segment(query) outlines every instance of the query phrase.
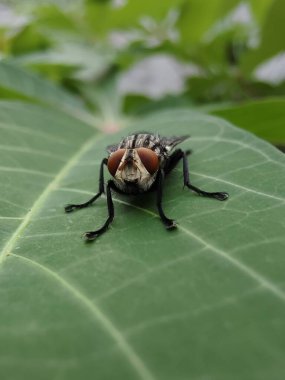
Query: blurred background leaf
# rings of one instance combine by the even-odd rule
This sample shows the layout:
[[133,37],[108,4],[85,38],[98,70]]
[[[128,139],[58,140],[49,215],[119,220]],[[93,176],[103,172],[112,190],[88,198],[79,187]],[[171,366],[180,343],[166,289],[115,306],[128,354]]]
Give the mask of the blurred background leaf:
[[[270,98],[265,104],[271,104],[270,99],[284,95],[285,64],[284,23],[285,4],[283,0],[211,0],[167,0],[161,3],[152,1],[118,0],[94,1],[90,0],[64,1],[35,1],[23,2],[7,0],[0,5],[0,45],[2,60],[32,71],[56,83],[85,103],[84,107],[101,119],[102,125],[110,127],[116,117],[116,128],[122,128],[130,117],[159,108],[167,108],[171,102],[174,106],[204,106],[220,103],[239,107],[247,101]],[[276,127],[274,133],[272,127],[263,137],[277,143],[283,141],[277,141]],[[10,95],[2,89],[2,98]]]
[[274,98],[258,101],[250,101],[246,103],[238,105],[235,105],[210,111],[211,113],[217,115],[226,119],[240,127],[248,130],[264,139],[268,140],[277,145],[279,144],[285,146],[285,130],[284,126],[285,114],[285,97],[281,98]]

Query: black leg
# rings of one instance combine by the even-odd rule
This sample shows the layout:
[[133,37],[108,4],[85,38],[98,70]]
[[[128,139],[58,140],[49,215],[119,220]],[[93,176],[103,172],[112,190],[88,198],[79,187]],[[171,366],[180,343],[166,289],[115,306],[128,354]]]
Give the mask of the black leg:
[[186,186],[191,190],[192,190],[201,196],[203,196],[217,199],[221,201],[223,201],[227,199],[229,195],[225,192],[207,192],[200,189],[196,187],[190,183],[189,172],[188,165],[187,156],[185,152],[183,152],[183,170],[184,182],[184,186]]
[[164,173],[160,170],[157,175],[158,176],[157,181],[157,206],[160,217],[167,229],[172,229],[176,227],[176,225],[175,221],[166,217],[162,208],[162,192],[164,176]]
[[[165,175],[169,174],[176,166],[178,163],[183,157],[184,152],[181,149],[177,149],[171,154],[165,165],[164,170]],[[187,155],[189,155],[193,152],[190,150],[188,150],[184,153]]]
[[89,200],[87,202],[80,204],[69,204],[65,206],[65,212],[69,213],[77,209],[81,209],[89,206],[96,201],[96,199],[100,197],[104,191],[104,165],[108,164],[107,163],[107,159],[105,158],[104,158],[101,163],[100,168],[99,184],[99,188],[98,193]]
[[113,186],[113,181],[109,180],[107,185],[106,192],[107,199],[108,213],[108,217],[106,221],[103,226],[99,229],[94,231],[89,231],[84,234],[84,239],[85,237],[86,241],[91,241],[95,239],[106,231],[113,220],[114,216],[114,207],[112,199],[111,190]]

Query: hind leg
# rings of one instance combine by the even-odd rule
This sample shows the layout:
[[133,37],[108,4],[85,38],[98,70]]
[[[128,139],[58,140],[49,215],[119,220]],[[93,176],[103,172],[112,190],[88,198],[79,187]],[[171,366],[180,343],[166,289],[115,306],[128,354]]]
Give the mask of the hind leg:
[[229,197],[228,193],[224,192],[207,192],[203,190],[202,190],[195,186],[191,184],[190,180],[187,156],[186,152],[180,151],[182,152],[183,164],[183,166],[184,186],[186,186],[191,190],[197,193],[198,195],[211,198],[214,198],[218,200],[223,201],[225,200]]

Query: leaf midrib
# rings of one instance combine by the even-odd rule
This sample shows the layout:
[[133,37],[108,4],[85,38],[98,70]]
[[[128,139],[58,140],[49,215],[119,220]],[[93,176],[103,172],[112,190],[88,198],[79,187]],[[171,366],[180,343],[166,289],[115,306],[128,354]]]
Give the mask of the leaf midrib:
[[20,259],[25,262],[39,269],[44,272],[44,273],[58,282],[66,289],[71,293],[73,297],[78,299],[91,313],[93,317],[101,323],[101,324],[114,340],[118,345],[131,365],[137,372],[139,376],[142,380],[156,380],[154,376],[145,365],[141,359],[130,345],[122,334],[112,322],[95,303],[91,301],[80,291],[73,285],[68,281],[49,268],[41,264],[36,261],[23,256],[12,253],[11,256]]
[[19,238],[23,233],[25,229],[33,217],[39,210],[49,195],[54,190],[69,171],[76,163],[83,154],[91,148],[94,143],[99,138],[103,135],[96,135],[95,137],[86,141],[76,153],[71,158],[67,163],[59,172],[35,201],[30,210],[24,217],[22,222],[15,231],[11,237],[7,242],[0,253],[0,266],[10,252],[11,253],[16,243]]
[[142,380],[155,380],[154,376],[150,372],[139,357],[120,332],[101,310],[82,293],[76,288],[55,272],[39,263],[26,257],[14,254],[12,251],[18,239],[21,237],[27,226],[32,219],[38,212],[45,201],[53,190],[57,188],[62,179],[65,177],[72,167],[76,165],[82,155],[90,149],[96,141],[105,136],[100,134],[99,134],[85,142],[77,152],[58,173],[36,200],[33,205],[11,237],[4,246],[0,254],[0,264],[1,266],[8,255],[20,258],[39,268],[47,273],[62,284],[67,289],[87,307],[119,346],[131,365],[136,371]]

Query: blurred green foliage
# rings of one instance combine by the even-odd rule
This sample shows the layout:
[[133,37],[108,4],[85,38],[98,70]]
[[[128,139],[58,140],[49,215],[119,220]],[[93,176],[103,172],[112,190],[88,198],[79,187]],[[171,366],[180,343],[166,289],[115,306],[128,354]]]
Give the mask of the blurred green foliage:
[[[2,60],[38,73],[80,97],[84,101],[87,108],[100,114],[109,114],[121,119],[158,108],[203,106],[207,104],[218,104],[218,110],[225,104],[235,106],[254,100],[273,98],[266,104],[271,104],[284,93],[285,65],[284,24],[285,0],[201,0],[166,0],[162,2],[126,0],[99,1],[85,0],[30,1],[26,2],[6,0],[0,5],[0,48]],[[270,141],[283,142],[281,122],[280,127],[274,129],[274,139],[269,132],[265,135]],[[0,83],[2,97],[7,97],[9,87]],[[254,132],[259,133],[257,125]]]

